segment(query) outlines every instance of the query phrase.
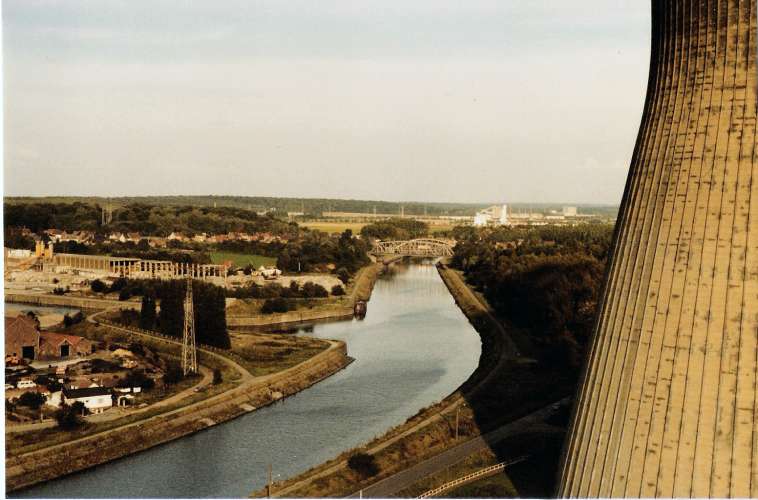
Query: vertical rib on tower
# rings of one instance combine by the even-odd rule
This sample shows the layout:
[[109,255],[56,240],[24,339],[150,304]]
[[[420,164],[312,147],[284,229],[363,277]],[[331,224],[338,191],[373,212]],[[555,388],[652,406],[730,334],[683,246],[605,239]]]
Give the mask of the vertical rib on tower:
[[561,496],[703,497],[758,496],[758,360],[758,162],[756,158],[756,0],[653,0],[651,65],[646,103],[617,225],[614,248],[592,346],[589,353],[562,465],[559,492]]

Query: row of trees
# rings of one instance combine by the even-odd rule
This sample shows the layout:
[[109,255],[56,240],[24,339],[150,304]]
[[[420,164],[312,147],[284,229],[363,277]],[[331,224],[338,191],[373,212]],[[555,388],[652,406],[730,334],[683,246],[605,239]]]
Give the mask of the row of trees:
[[403,240],[419,238],[428,235],[429,231],[429,227],[427,223],[413,219],[395,218],[377,222],[364,226],[361,230],[361,236],[366,239],[370,238],[384,240]]
[[[186,292],[186,282],[182,280],[125,280],[122,290],[137,296],[142,296],[140,313],[122,315],[122,321],[150,330],[157,330],[166,335],[181,338],[183,333],[184,317],[184,300]],[[195,317],[196,342],[227,349],[231,346],[226,323],[225,289],[202,281],[193,281],[193,305]]]
[[[227,296],[242,299],[248,298],[257,299],[282,298],[287,299],[302,298],[306,299],[311,298],[323,298],[328,297],[329,293],[322,285],[309,281],[304,283],[302,286],[296,281],[291,281],[289,286],[285,287],[278,283],[269,283],[261,286],[256,283],[252,283],[245,287],[232,290],[227,290]],[[344,288],[340,285],[335,285],[332,289],[332,294],[337,295],[344,295]]]
[[577,372],[588,340],[590,338],[612,236],[612,225],[586,225],[574,227],[551,227],[524,229],[504,228],[463,231],[457,235],[460,239],[455,249],[452,265],[464,271],[467,281],[482,292],[496,312],[529,331],[544,360],[563,365]]
[[230,207],[202,207],[167,205],[157,205],[142,203],[129,203],[114,209],[112,222],[105,229],[101,225],[101,205],[93,203],[58,203],[42,202],[12,203],[4,202],[5,225],[13,227],[26,227],[36,233],[51,227],[68,231],[85,230],[100,232],[108,231],[137,232],[148,235],[166,236],[173,232],[198,233],[263,232],[294,237],[298,234],[298,226],[267,215],[260,216],[255,211]]
[[304,233],[299,240],[291,241],[286,244],[277,258],[277,267],[283,271],[296,272],[326,271],[330,269],[338,270],[344,268],[350,275],[370,262],[367,253],[369,249],[368,245],[365,241],[354,236],[352,231],[348,229],[338,236],[332,236],[316,231]]

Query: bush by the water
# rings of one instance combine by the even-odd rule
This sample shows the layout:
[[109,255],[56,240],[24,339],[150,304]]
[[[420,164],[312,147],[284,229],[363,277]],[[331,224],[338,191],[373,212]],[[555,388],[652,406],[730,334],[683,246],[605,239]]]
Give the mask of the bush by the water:
[[278,313],[282,313],[286,312],[290,309],[286,300],[280,297],[275,297],[277,298],[266,299],[263,304],[260,311],[264,314]]
[[379,468],[373,455],[362,452],[357,452],[348,459],[348,467],[364,478],[372,477],[379,473]]

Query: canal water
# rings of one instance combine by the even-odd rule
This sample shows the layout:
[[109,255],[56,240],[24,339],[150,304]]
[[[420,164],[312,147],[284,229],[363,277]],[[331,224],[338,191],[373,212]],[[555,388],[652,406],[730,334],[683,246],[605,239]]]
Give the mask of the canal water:
[[406,420],[420,409],[442,399],[456,389],[476,369],[481,347],[478,335],[458,309],[432,263],[396,264],[377,282],[364,320],[317,324],[306,335],[347,341],[348,353],[356,359],[348,368],[304,391],[273,405],[204,431],[138,454],[20,492],[15,497],[245,497],[266,484],[269,463],[276,481],[291,477],[336,456],[346,450],[363,444]]
[[79,310],[75,308],[62,306],[46,306],[11,303],[5,302],[4,304],[5,316],[15,316],[19,314],[24,314],[28,312],[33,312],[38,316],[51,315],[49,314],[60,315],[68,314],[72,315],[76,314]]

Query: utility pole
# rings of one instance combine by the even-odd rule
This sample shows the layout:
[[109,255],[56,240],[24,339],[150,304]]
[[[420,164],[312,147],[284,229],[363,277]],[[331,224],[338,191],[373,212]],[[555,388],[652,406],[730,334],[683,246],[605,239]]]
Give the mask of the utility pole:
[[186,294],[184,304],[184,321],[182,351],[182,369],[185,376],[191,373],[198,373],[197,365],[196,342],[194,319],[194,312],[192,286],[192,278],[190,275],[187,279]]
[[272,469],[272,464],[268,464],[268,478],[267,491],[267,495],[270,499],[271,497],[273,488]]
[[455,431],[455,441],[458,441],[459,435],[459,424],[460,406],[458,406],[456,410]]

